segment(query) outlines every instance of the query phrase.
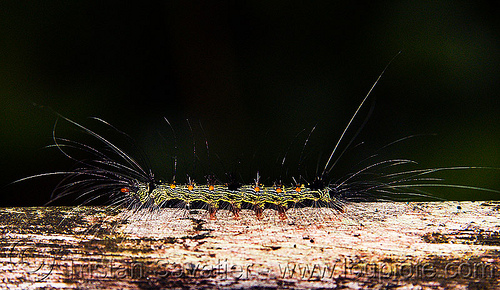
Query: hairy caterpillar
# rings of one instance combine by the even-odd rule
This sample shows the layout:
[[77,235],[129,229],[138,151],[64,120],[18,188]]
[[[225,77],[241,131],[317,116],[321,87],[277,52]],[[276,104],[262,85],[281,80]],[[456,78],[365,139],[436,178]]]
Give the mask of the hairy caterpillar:
[[[216,219],[218,209],[228,209],[238,220],[241,208],[249,208],[253,210],[257,219],[262,219],[264,209],[271,208],[275,210],[279,218],[283,220],[287,219],[287,210],[299,207],[326,208],[342,212],[346,202],[353,201],[381,200],[388,199],[392,200],[402,197],[429,197],[419,188],[436,186],[488,190],[467,185],[445,184],[442,179],[431,176],[435,172],[447,170],[476,169],[480,167],[458,167],[401,169],[405,166],[417,163],[408,159],[391,159],[374,162],[358,170],[340,178],[335,178],[331,173],[338,161],[354,139],[343,149],[340,145],[358,114],[385,71],[386,67],[379,76],[354,113],[334,147],[325,164],[313,178],[309,180],[302,176],[297,176],[287,183],[279,179],[272,184],[263,184],[260,174],[256,172],[255,179],[249,184],[237,179],[233,174],[226,174],[226,180],[221,180],[212,174],[205,175],[205,180],[195,180],[188,175],[185,183],[177,183],[174,176],[170,182],[164,182],[157,180],[151,169],[145,168],[125,151],[101,135],[74,121],[58,114],[62,118],[102,143],[107,151],[82,143],[54,136],[55,145],[63,154],[77,162],[77,168],[71,171],[54,172],[36,175],[21,180],[50,175],[65,175],[64,179],[56,189],[53,200],[72,194],[77,194],[81,197],[87,197],[87,202],[103,197],[109,197],[112,205],[118,205],[137,210],[145,209],[152,210],[164,207],[199,208],[207,210],[210,218]],[[79,159],[68,153],[65,148],[74,148],[89,154],[93,159]],[[100,119],[95,119],[113,128],[110,124]],[[309,139],[304,142],[305,148]]]

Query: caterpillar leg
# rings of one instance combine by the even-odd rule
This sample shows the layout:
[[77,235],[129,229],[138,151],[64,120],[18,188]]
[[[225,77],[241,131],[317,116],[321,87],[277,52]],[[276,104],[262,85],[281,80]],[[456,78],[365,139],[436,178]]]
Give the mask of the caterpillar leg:
[[256,205],[254,206],[254,210],[256,217],[256,219],[261,220],[263,219],[263,208],[260,206]]
[[235,220],[239,220],[240,218],[240,206],[235,204],[231,204],[230,212],[231,211],[233,213],[234,217]]
[[216,216],[217,208],[213,206],[210,206],[209,209],[209,217],[211,220],[215,220],[217,219]]
[[277,209],[278,215],[280,219],[280,220],[285,221],[283,220],[287,220],[286,209],[284,206],[278,205]]

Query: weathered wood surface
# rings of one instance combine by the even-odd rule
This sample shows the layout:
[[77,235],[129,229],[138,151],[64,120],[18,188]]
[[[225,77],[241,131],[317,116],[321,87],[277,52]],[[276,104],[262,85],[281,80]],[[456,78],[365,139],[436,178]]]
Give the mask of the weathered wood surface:
[[500,202],[484,202],[374,203],[363,203],[348,205],[344,214],[310,209],[298,209],[294,212],[287,212],[289,219],[281,222],[273,212],[265,212],[265,220],[256,220],[250,212],[243,211],[240,220],[233,220],[227,211],[218,212],[218,220],[208,220],[202,212],[188,213],[173,209],[165,209],[152,215],[126,213],[103,207],[80,207],[8,208],[0,209],[1,243],[1,277],[0,288],[108,288],[248,288],[260,286],[270,288],[339,288],[443,289],[447,288],[470,289],[494,289],[500,287]]

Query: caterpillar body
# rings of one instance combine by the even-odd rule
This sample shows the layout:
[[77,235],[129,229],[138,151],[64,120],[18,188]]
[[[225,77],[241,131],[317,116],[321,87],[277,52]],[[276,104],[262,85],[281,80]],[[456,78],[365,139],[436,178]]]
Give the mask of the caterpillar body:
[[233,213],[235,218],[239,218],[239,213],[243,203],[249,204],[253,208],[258,219],[262,219],[262,213],[265,207],[270,205],[276,208],[279,215],[280,219],[286,219],[286,211],[290,205],[303,204],[307,202],[319,204],[332,205],[338,204],[337,199],[330,193],[335,192],[334,188],[326,187],[319,189],[314,189],[310,185],[298,184],[294,187],[285,187],[281,185],[269,186],[264,186],[258,182],[258,175],[254,185],[249,185],[229,184],[225,185],[209,184],[200,186],[194,183],[187,184],[178,186],[174,183],[168,184],[159,184],[154,186],[155,188],[151,190],[149,184],[139,184],[135,189],[126,188],[122,188],[121,192],[128,193],[142,204],[153,204],[156,206],[161,207],[170,201],[182,201],[189,205],[194,202],[201,202],[208,205],[211,220],[216,218],[216,212],[222,202],[229,204],[231,212]]
[[[280,180],[271,185],[264,185],[258,172],[252,184],[246,184],[236,179],[233,174],[227,174],[227,182],[222,182],[212,174],[205,175],[206,182],[198,183],[188,176],[185,184],[175,182],[175,175],[171,182],[162,182],[157,180],[151,170],[146,170],[133,158],[122,149],[102,136],[78,123],[57,113],[57,115],[98,140],[108,151],[104,151],[83,143],[58,137],[53,132],[55,145],[67,158],[77,161],[77,168],[70,171],[54,172],[35,175],[20,180],[51,175],[61,175],[65,176],[53,193],[52,201],[71,194],[77,194],[81,197],[87,197],[87,202],[106,196],[113,204],[136,210],[151,210],[166,207],[179,207],[189,209],[197,208],[206,209],[210,219],[216,219],[218,209],[228,209],[235,219],[239,219],[241,209],[253,209],[256,219],[262,219],[264,209],[273,208],[281,220],[287,219],[287,210],[294,208],[309,207],[326,208],[343,213],[345,203],[352,201],[392,200],[409,197],[430,197],[422,188],[429,187],[448,187],[499,192],[494,190],[465,185],[447,184],[441,179],[431,175],[436,172],[446,170],[479,169],[472,166],[436,168],[418,168],[408,169],[404,166],[413,165],[417,163],[407,159],[391,159],[374,162],[356,171],[335,180],[329,174],[354,139],[354,137],[339,155],[339,147],[351,125],[390,63],[389,62],[370,89],[351,118],[337,142],[324,167],[312,180],[307,180],[303,177],[292,178],[293,182],[285,183]],[[66,148],[78,149],[91,155],[91,159],[77,159],[67,152]],[[106,125],[115,128],[103,120],[94,118]],[[406,137],[392,143],[410,138]]]

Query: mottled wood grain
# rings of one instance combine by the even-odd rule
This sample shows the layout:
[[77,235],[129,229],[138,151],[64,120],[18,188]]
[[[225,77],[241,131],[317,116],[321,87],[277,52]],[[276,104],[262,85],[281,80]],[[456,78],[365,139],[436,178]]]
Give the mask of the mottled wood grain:
[[282,222],[273,210],[265,210],[263,220],[257,220],[251,211],[241,211],[241,219],[235,220],[228,211],[218,211],[216,220],[208,220],[206,212],[200,210],[189,212],[174,209],[163,209],[153,213],[131,213],[127,211],[103,207],[63,207],[7,208],[0,209],[1,246],[1,288],[136,288],[248,288],[262,286],[272,289],[293,288],[348,288],[443,289],[448,288],[477,289],[494,289],[500,286],[500,202],[364,203],[349,204],[343,214],[334,211],[304,208],[287,212],[288,219]]

